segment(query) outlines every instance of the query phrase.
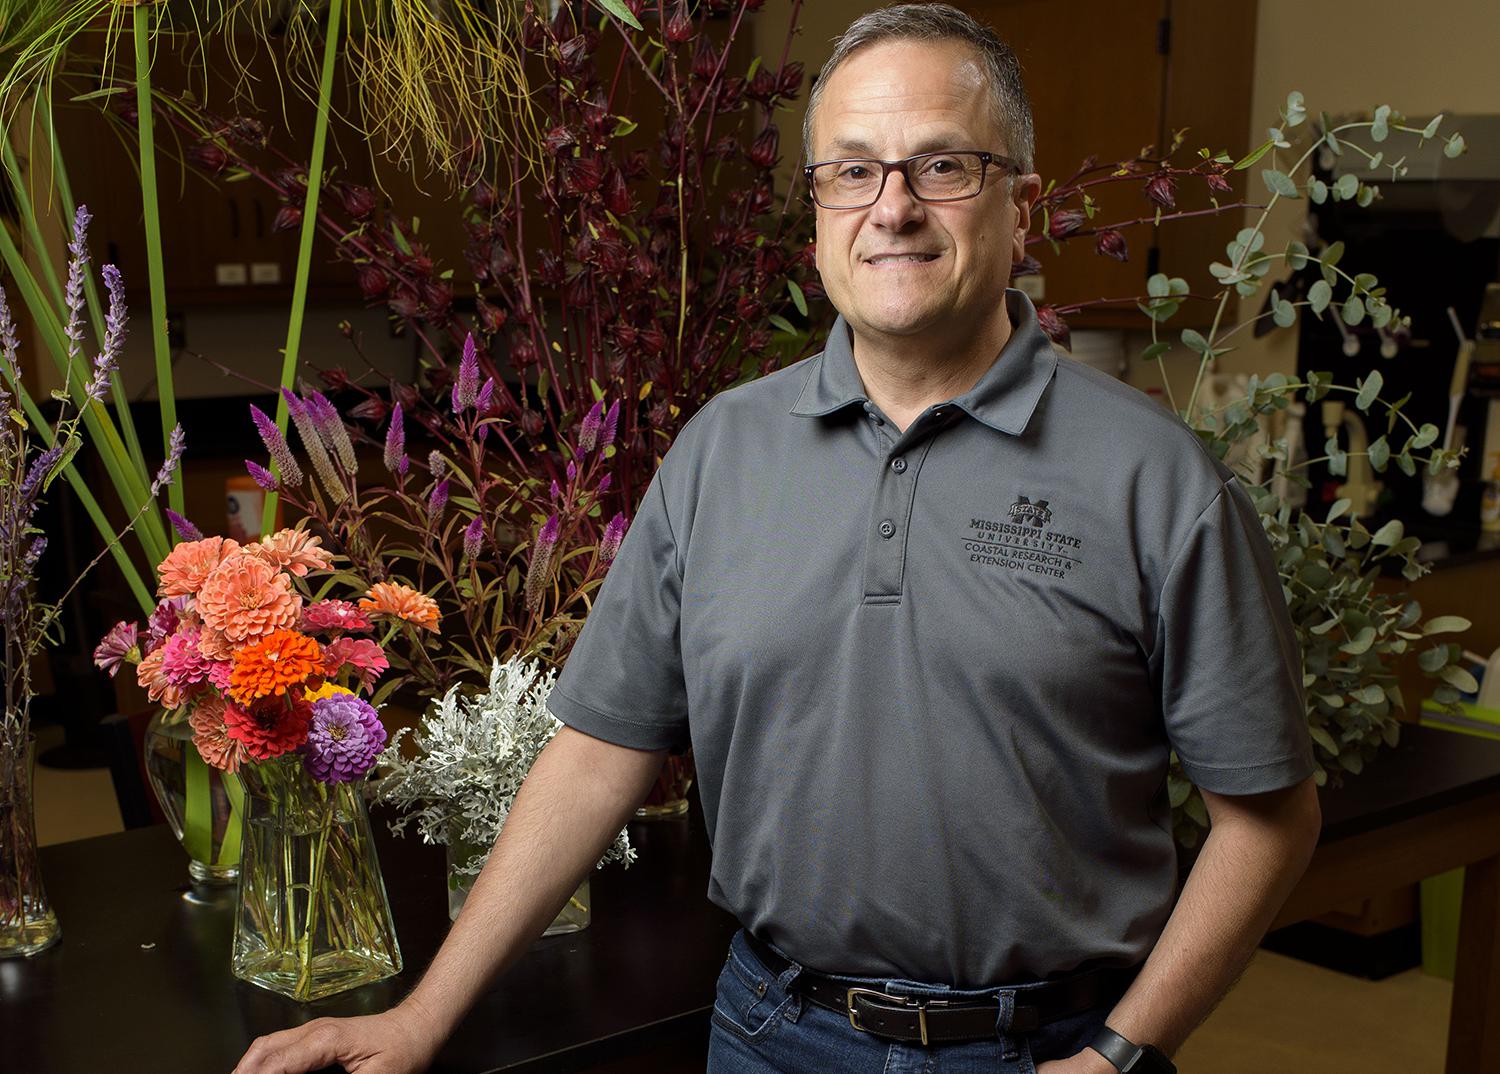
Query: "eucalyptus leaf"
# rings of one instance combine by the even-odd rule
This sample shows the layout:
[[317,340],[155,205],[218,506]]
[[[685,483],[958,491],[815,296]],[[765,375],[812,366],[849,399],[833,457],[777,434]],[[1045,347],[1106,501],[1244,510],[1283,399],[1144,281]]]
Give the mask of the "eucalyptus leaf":
[[1314,314],[1321,314],[1328,306],[1332,296],[1332,287],[1324,280],[1318,280],[1310,288],[1308,294],[1309,307]]
[[1424,635],[1430,635],[1438,633],[1461,632],[1466,631],[1471,628],[1471,622],[1466,618],[1454,615],[1436,616],[1424,623],[1421,628]]
[[1293,270],[1301,270],[1307,263],[1309,251],[1307,246],[1299,241],[1294,240],[1289,242],[1284,256],[1288,267]]
[[1290,176],[1283,172],[1275,169],[1266,169],[1261,172],[1264,183],[1272,194],[1294,200],[1300,196],[1296,183]]
[[1351,295],[1343,304],[1340,310],[1341,319],[1348,325],[1357,325],[1365,318],[1365,306],[1363,300],[1357,295]]
[[1358,188],[1358,178],[1349,172],[1339,177],[1333,187],[1335,198],[1341,200],[1348,200],[1354,197]]
[[1360,386],[1355,401],[1356,408],[1365,412],[1378,396],[1383,384],[1383,377],[1378,369],[1374,369],[1364,380],[1359,382]]

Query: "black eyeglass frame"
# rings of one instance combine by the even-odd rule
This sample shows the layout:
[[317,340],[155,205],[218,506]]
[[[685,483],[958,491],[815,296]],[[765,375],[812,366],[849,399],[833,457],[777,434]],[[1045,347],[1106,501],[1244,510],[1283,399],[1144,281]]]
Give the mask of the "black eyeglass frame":
[[[869,158],[843,158],[816,162],[804,166],[802,170],[808,189],[815,204],[826,209],[837,211],[867,208],[877,203],[892,172],[899,172],[906,182],[908,191],[915,200],[932,203],[945,203],[973,199],[983,192],[988,168],[992,165],[1016,175],[1024,174],[1024,170],[1017,161],[1004,155],[987,151],[966,149],[962,150],[955,149],[927,152],[892,161]],[[954,197],[930,198],[918,194],[913,187],[908,169],[912,162],[938,156],[948,156],[960,153],[979,157],[981,164],[979,187],[972,193]],[[819,201],[813,178],[813,171],[828,164],[856,163],[879,164],[882,170],[880,185],[874,198],[863,204],[831,206]]]

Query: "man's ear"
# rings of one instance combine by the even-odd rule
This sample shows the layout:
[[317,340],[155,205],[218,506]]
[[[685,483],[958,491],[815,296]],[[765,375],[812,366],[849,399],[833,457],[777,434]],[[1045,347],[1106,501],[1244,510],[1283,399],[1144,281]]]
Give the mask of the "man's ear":
[[1012,237],[1012,263],[1018,263],[1024,258],[1026,239],[1031,229],[1031,211],[1041,194],[1042,186],[1040,176],[1034,172],[1012,177],[1011,183],[1010,198],[1016,210],[1016,221]]

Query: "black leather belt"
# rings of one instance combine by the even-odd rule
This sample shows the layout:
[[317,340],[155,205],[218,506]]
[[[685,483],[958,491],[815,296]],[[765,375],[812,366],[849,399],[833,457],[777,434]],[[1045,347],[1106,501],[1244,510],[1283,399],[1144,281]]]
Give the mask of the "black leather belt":
[[[791,985],[791,991],[848,1018],[855,1029],[896,1040],[940,1043],[996,1038],[999,1001],[969,998],[946,1000],[933,996],[899,996],[850,984],[803,968]],[[1122,996],[1140,968],[1136,967],[1095,969],[1063,979],[1017,988],[1010,1030],[1022,1034]],[[791,964],[746,930],[746,943],[772,974],[779,977]]]

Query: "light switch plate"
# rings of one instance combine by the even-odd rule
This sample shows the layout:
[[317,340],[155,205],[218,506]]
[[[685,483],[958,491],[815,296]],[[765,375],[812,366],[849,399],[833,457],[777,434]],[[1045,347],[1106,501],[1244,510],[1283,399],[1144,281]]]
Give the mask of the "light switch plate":
[[246,265],[242,263],[216,263],[215,268],[216,285],[221,286],[244,286],[247,282],[247,272]]
[[250,282],[255,285],[274,285],[282,282],[281,268],[279,262],[257,262],[250,265]]

